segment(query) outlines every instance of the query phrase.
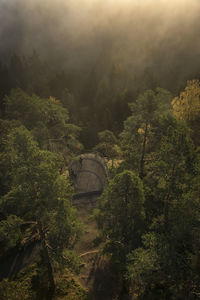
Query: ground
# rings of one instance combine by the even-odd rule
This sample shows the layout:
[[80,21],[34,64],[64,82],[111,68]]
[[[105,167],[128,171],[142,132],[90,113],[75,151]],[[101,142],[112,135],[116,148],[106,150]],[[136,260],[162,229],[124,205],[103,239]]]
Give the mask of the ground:
[[108,258],[104,255],[102,255],[101,246],[95,246],[94,241],[98,233],[98,229],[96,223],[91,217],[92,212],[94,207],[87,205],[80,205],[80,202],[78,206],[78,215],[80,219],[85,225],[85,234],[75,247],[75,251],[81,256],[82,260],[82,267],[81,272],[77,278],[83,288],[87,290],[92,300],[110,300],[114,299],[114,294],[116,289],[115,285],[116,281],[108,260]]

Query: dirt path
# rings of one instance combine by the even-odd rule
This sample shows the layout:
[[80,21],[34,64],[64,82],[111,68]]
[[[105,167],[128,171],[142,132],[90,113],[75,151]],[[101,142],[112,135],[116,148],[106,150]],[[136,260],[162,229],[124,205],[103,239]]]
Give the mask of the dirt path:
[[113,275],[114,273],[111,269],[105,256],[102,256],[99,248],[94,246],[93,242],[96,237],[98,233],[98,229],[94,220],[91,219],[92,208],[84,207],[78,207],[78,213],[80,220],[84,223],[85,227],[85,233],[82,238],[75,247],[75,251],[79,254],[82,259],[82,269],[80,274],[77,279],[83,287],[87,289],[90,296],[92,300],[110,300],[114,299],[113,293],[116,288],[116,281]]

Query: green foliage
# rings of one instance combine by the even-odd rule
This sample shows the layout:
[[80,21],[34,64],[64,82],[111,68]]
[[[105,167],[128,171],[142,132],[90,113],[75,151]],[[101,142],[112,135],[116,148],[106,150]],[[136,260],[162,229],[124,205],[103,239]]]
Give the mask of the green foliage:
[[13,215],[9,215],[6,220],[2,220],[0,223],[0,236],[1,254],[2,254],[10,248],[12,248],[16,246],[17,242],[19,242],[22,236],[22,234],[20,228],[21,223],[22,225],[22,220],[19,218]]
[[185,88],[185,90],[180,93],[180,97],[175,97],[172,102],[174,113],[177,118],[178,119],[188,121],[196,118],[200,113],[200,81],[198,80],[189,80],[188,82],[187,80],[187,85]]
[[[121,146],[124,153],[125,167],[134,170],[143,178],[145,174],[145,166],[146,154],[147,154],[154,149],[159,146],[158,130],[161,130],[161,125],[163,128],[163,124],[166,118],[162,117],[163,114],[168,115],[170,114],[170,102],[171,96],[169,92],[161,88],[157,88],[155,92],[151,90],[147,90],[137,98],[135,102],[131,103],[130,104],[132,115],[128,117],[124,124],[124,129],[120,135],[121,141]],[[163,135],[163,129],[162,132]]]
[[180,200],[185,193],[190,189],[190,182],[193,175],[195,175],[195,157],[194,148],[187,129],[182,123],[177,122],[175,127],[169,126],[168,129],[167,135],[162,138],[159,151],[151,154],[150,159],[147,165],[147,175],[145,179],[146,195],[146,208],[149,215],[156,217],[159,215],[163,214],[165,218],[165,222],[167,223],[168,214],[171,204],[175,203]]
[[76,126],[69,123],[69,115],[67,109],[62,106],[60,102],[51,97],[48,99],[43,99],[35,95],[30,96],[26,93],[20,89],[16,89],[11,91],[10,95],[5,97],[4,104],[5,102],[5,117],[10,120],[17,120],[21,122],[27,129],[29,129],[39,144],[40,148],[41,148],[53,151],[63,151],[64,146],[70,150],[77,151],[82,149],[82,145],[78,142],[77,138],[80,132],[80,128]]
[[[20,89],[14,89],[5,99],[5,119],[0,121],[1,125],[0,134],[0,183],[1,187],[0,202],[0,231],[1,257],[7,257],[8,250],[11,255],[17,251],[26,250],[27,245],[34,245],[36,240],[41,240],[41,260],[35,275],[25,271],[23,278],[14,278],[15,260],[12,264],[9,275],[14,281],[3,281],[0,285],[1,299],[50,299],[53,293],[55,284],[53,273],[55,261],[59,265],[67,266],[78,270],[78,261],[71,251],[67,258],[63,256],[66,248],[72,249],[82,233],[82,227],[76,216],[76,211],[72,206],[71,202],[73,194],[73,189],[67,176],[62,174],[66,153],[70,157],[73,152],[79,151],[82,147],[77,138],[81,128],[69,123],[68,111],[53,97],[42,99],[35,95],[30,96]],[[76,287],[72,291],[76,296]],[[80,299],[74,296],[70,299]],[[17,284],[20,288],[14,288]]]
[[145,214],[143,206],[144,202],[143,186],[139,178],[131,171],[124,171],[113,178],[101,197],[99,211],[96,215],[99,227],[105,240],[104,251],[110,253],[114,261],[122,267],[127,254],[140,244],[140,237],[144,227]]
[[19,300],[23,299],[27,300],[31,300],[35,299],[32,291],[31,291],[29,283],[26,281],[23,282],[15,281],[10,282],[6,279],[4,279],[0,284],[0,298],[3,300]]
[[69,273],[58,280],[57,285],[56,293],[55,296],[55,300],[89,300],[88,294],[87,293],[75,280],[72,275],[72,274]]
[[68,249],[66,249],[63,251],[63,255],[64,261],[63,260],[64,265],[66,265],[69,269],[73,270],[76,274],[79,274],[81,269],[82,261],[81,262],[81,257],[77,255],[78,254],[73,251]]
[[[45,269],[50,265],[50,260],[62,264],[64,260],[63,255],[63,250],[67,248],[71,249],[79,238],[82,231],[81,225],[76,219],[76,210],[72,208],[71,201],[73,194],[73,189],[67,177],[61,175],[61,169],[63,165],[63,160],[61,155],[45,150],[40,150],[30,131],[18,123],[16,125],[5,131],[1,141],[3,141],[0,154],[1,160],[1,166],[4,172],[1,176],[1,183],[4,191],[0,199],[0,208],[3,219],[0,223],[0,240],[2,248],[2,255],[6,256],[6,251],[16,246],[26,248],[26,244],[30,243],[36,239],[40,239],[43,246],[43,252],[46,262],[43,267]],[[46,282],[40,284],[42,289],[46,290],[45,294],[48,294],[51,271],[48,267],[48,276],[45,274]],[[18,299],[20,292],[16,289],[16,295],[11,293],[16,282],[6,285],[6,290],[11,297]],[[26,285],[21,284],[25,294],[32,295],[26,289]],[[21,224],[26,224],[27,230],[22,230]],[[32,286],[28,287],[32,292]]]
[[100,143],[103,142],[111,144],[117,144],[117,139],[113,133],[114,132],[112,132],[109,130],[104,130],[106,131],[99,132],[98,135]]
[[174,114],[177,119],[186,121],[188,125],[191,129],[191,135],[193,140],[196,145],[199,145],[200,131],[199,132],[200,116],[200,81],[196,79],[197,80],[191,80],[187,81],[187,84],[184,91],[181,92],[179,97],[175,97],[172,102],[173,110]]
[[[15,280],[9,281],[6,279],[0,282],[0,299],[5,300],[22,300],[20,299],[34,300],[38,299],[42,300],[49,299],[48,295],[47,284],[47,275],[43,269],[37,265],[31,265],[31,266],[20,272]],[[56,290],[53,299],[58,300],[87,300],[88,298],[87,293],[78,283],[74,278],[72,273],[67,269],[65,269],[65,274],[61,273],[58,270],[55,275],[56,279]]]
[[[197,185],[198,177],[198,158],[196,154],[186,126],[182,123],[176,122],[173,126],[169,126],[167,133],[162,139],[159,149],[155,153],[151,153],[151,158],[146,165],[147,175],[144,179],[145,193],[145,205],[148,227],[152,231],[143,236],[143,246],[135,250],[128,256],[127,271],[126,278],[131,282],[130,294],[138,295],[139,299],[153,298],[155,299],[166,298],[175,299],[180,298],[186,294],[188,299],[198,291],[198,277],[196,273],[196,262],[198,255],[196,245],[199,244],[199,195]],[[190,278],[193,273],[193,279]]]
[[157,248],[158,244],[156,235],[153,233],[148,233],[142,237],[144,248],[138,248],[128,255],[127,260],[127,270],[126,277],[132,284],[137,289],[137,293],[138,293],[142,294],[145,290],[146,286],[153,281],[156,272],[160,269],[158,253],[157,252]]
[[72,188],[69,182],[59,172],[62,165],[62,161],[59,155],[48,151],[40,150],[31,135],[29,131],[22,126],[14,129],[8,134],[7,139],[4,143],[4,151],[1,153],[2,157],[2,163],[8,174],[5,174],[5,184],[9,184],[9,188],[6,194],[1,198],[0,202],[1,210],[5,215],[14,214],[28,221],[37,221],[38,218],[42,220],[45,226],[49,227],[49,239],[53,246],[58,252],[66,246],[73,245],[77,238],[75,237],[80,231],[76,225],[74,211],[71,206]]
[[120,157],[121,153],[120,147],[118,145],[119,143],[117,139],[113,133],[109,130],[106,130],[98,133],[99,143],[94,148],[95,151],[97,151],[103,155],[108,161],[111,160],[112,167],[113,169],[113,163],[114,159],[116,159]]
[[[198,251],[199,247],[199,187],[197,183],[199,179],[199,155],[190,137],[190,132],[185,123],[176,120],[173,116],[170,106],[171,96],[167,91],[158,88],[156,92],[148,91],[138,97],[136,101],[130,104],[132,115],[124,123],[124,129],[120,136],[121,147],[123,152],[123,161],[119,168],[122,172],[112,179],[101,198],[99,209],[94,214],[97,220],[102,234],[100,238],[105,240],[104,251],[110,255],[115,267],[119,268],[122,282],[120,297],[132,297],[136,299],[177,299],[187,295],[187,299],[199,294],[198,284],[199,277],[196,271],[199,259]],[[123,206],[126,192],[129,200],[134,198],[133,181],[127,186],[128,179],[122,180],[128,172],[126,168],[136,171],[143,181],[145,201],[142,206],[146,216],[145,224],[141,218],[139,223],[136,216],[140,216],[135,206]],[[144,234],[146,228],[150,231]]]

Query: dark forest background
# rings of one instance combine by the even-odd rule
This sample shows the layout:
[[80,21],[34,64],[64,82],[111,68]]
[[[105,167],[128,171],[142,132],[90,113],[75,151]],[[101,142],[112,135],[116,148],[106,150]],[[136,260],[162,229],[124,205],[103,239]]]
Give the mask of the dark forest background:
[[30,1],[26,3],[21,0],[16,0],[11,3],[1,0],[0,7],[1,20],[0,37],[2,41],[0,46],[1,62],[0,69],[1,83],[1,105],[3,105],[3,98],[12,88],[19,87],[30,94],[34,93],[41,97],[53,96],[69,107],[73,121],[85,128],[81,138],[87,149],[95,144],[97,132],[104,129],[110,129],[118,133],[122,130],[123,122],[129,113],[128,104],[142,92],[147,89],[153,89],[161,87],[170,91],[174,97],[183,89],[189,79],[199,78],[200,52],[200,29],[199,18],[200,6],[197,0],[190,1],[158,2],[150,1],[142,3],[137,2],[120,4],[120,2],[113,3],[109,1],[105,3],[96,0],[92,3],[85,1],[73,3],[73,1],[60,1],[56,4],[52,1],[47,1],[42,4],[37,1]]

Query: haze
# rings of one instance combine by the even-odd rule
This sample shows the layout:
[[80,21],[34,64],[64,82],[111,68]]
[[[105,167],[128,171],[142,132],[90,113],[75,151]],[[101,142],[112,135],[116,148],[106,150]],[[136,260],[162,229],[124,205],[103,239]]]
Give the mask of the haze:
[[160,68],[160,76],[170,75],[175,69],[177,74],[172,75],[187,79],[194,74],[198,73],[200,62],[200,0],[181,0],[177,1],[157,0],[114,0],[46,0],[42,2],[38,0],[0,0],[0,51],[1,57],[6,58],[15,53],[22,55],[31,53],[35,49],[45,59],[50,59],[62,68],[77,70],[84,70],[100,62],[107,66],[115,63],[121,71],[125,70],[131,72],[143,74],[149,68],[156,65]]

